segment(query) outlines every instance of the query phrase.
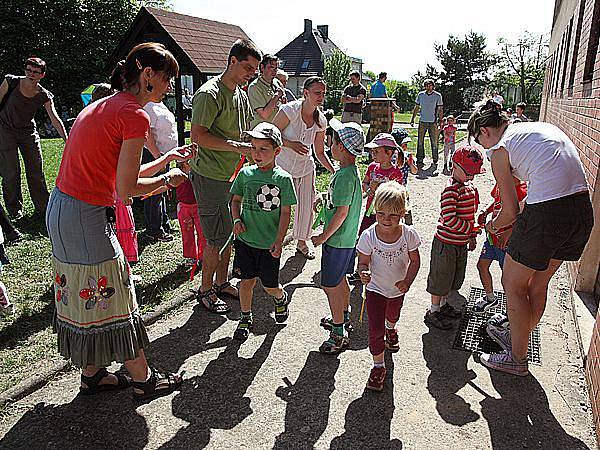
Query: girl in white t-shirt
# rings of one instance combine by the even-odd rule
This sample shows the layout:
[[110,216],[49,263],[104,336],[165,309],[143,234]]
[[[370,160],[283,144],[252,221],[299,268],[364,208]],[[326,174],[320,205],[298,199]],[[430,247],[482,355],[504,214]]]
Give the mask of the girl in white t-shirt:
[[284,144],[281,151],[276,158],[276,164],[289,173],[292,177],[298,201],[294,215],[292,237],[298,240],[297,251],[308,259],[315,259],[315,253],[308,245],[312,232],[312,226],[314,219],[314,213],[313,206],[316,198],[315,177],[315,164],[311,148],[314,147],[314,154],[318,160],[330,173],[334,173],[334,168],[324,149],[325,133],[327,122],[324,115],[318,108],[323,105],[326,89],[326,84],[322,77],[307,77],[303,87],[303,98],[283,105],[273,120],[273,124],[281,130]]
[[374,362],[367,384],[368,389],[379,391],[383,390],[386,373],[384,362],[384,351],[386,347],[392,352],[397,352],[399,348],[398,337],[395,326],[398,321],[404,298],[415,278],[420,267],[420,257],[418,249],[421,243],[420,237],[414,228],[402,223],[406,207],[406,189],[394,180],[379,186],[373,199],[377,223],[365,230],[361,235],[357,246],[358,256],[358,270],[362,281],[366,286],[366,303],[369,322],[369,346]]

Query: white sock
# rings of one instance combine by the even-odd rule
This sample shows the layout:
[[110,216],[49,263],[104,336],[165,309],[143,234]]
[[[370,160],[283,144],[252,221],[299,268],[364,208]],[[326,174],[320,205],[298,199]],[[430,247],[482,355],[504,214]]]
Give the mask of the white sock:
[[385,367],[385,366],[384,362],[375,362],[374,365],[375,368],[381,368]]
[[440,307],[442,307],[447,303],[447,299],[446,297],[442,297],[440,301]]
[[432,303],[430,306],[430,311],[431,313],[435,312],[439,312],[440,310],[440,305],[436,305]]
[[495,299],[493,291],[491,292],[486,292],[486,297],[488,302],[490,302],[494,300]]
[[391,323],[386,320],[385,321],[385,328],[390,330],[395,329],[395,325],[396,325],[395,323]]

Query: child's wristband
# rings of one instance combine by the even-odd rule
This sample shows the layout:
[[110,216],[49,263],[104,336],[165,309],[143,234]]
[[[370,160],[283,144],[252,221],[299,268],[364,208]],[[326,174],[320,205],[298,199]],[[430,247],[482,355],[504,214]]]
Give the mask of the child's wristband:
[[238,218],[233,220],[233,225],[238,224],[236,223],[240,223],[242,222],[241,218]]

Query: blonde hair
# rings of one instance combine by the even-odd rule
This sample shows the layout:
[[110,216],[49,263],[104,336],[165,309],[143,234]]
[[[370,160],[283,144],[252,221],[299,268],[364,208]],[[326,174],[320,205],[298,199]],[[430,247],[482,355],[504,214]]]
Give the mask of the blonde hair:
[[404,215],[406,211],[407,197],[407,192],[404,186],[395,181],[389,181],[382,184],[377,188],[373,202],[375,211],[382,211],[384,210],[389,211],[394,214]]

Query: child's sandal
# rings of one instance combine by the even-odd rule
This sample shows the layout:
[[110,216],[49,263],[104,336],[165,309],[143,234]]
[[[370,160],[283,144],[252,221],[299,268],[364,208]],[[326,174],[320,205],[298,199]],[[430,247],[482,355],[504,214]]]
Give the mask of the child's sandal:
[[236,300],[239,300],[239,293],[236,287],[235,287],[228,281],[220,285],[214,284],[213,288],[215,292],[218,297],[223,296]]
[[[87,387],[80,386],[80,395],[94,395],[102,392],[118,390],[128,388],[132,383],[131,379],[123,373],[118,372],[116,373],[109,373],[106,368],[100,368],[96,374],[90,377],[81,375],[81,382],[87,386]],[[109,376],[110,375],[114,375],[117,379],[117,384],[99,384],[101,380]]]
[[181,375],[166,372],[162,373],[158,372],[155,368],[150,368],[151,374],[148,380],[144,382],[134,381],[132,383],[134,389],[133,396],[135,400],[144,401],[153,399],[162,396],[167,395],[176,390],[182,383],[183,379]]
[[222,300],[218,298],[216,293],[214,289],[210,289],[204,292],[198,290],[197,296],[197,300],[209,311],[213,313],[220,314],[226,314],[230,312],[231,308]]

